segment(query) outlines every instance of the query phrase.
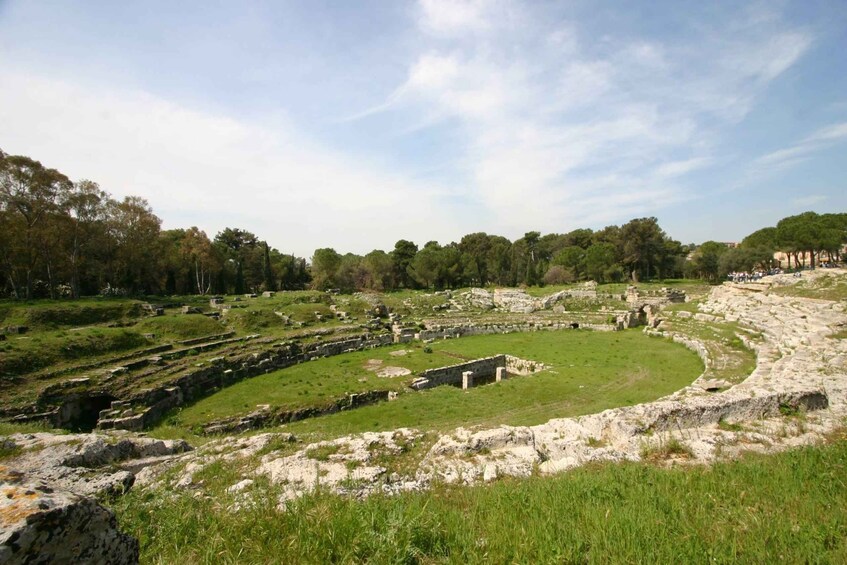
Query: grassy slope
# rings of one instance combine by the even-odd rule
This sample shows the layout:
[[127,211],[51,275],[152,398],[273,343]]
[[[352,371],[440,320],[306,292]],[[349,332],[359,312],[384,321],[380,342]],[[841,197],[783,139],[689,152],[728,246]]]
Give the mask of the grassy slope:
[[[299,433],[316,433],[320,436],[341,435],[354,432],[410,426],[425,429],[448,429],[459,425],[500,424],[528,425],[541,423],[552,417],[562,417],[589,413],[612,407],[648,401],[678,389],[694,380],[703,369],[699,358],[679,345],[645,336],[638,331],[608,333],[580,331],[560,331],[472,337],[432,343],[433,353],[427,354],[410,345],[392,347],[318,360],[247,380],[219,392],[181,411],[177,417],[182,428],[251,410],[259,403],[296,406],[311,405],[317,400],[333,398],[345,392],[375,388],[402,388],[402,379],[381,379],[361,367],[367,359],[385,359],[384,365],[406,366],[416,372],[424,368],[461,362],[461,358],[474,359],[503,352],[553,365],[550,369],[530,377],[516,377],[500,384],[463,391],[453,387],[441,387],[420,393],[406,393],[395,401],[288,425],[287,429]],[[153,435],[179,435],[179,431],[165,424],[153,431]],[[409,355],[394,358],[389,352],[403,348],[412,351]]]
[[120,352],[152,345],[141,333],[125,328],[92,327],[76,330],[65,330],[33,332],[23,336],[11,336],[4,342],[0,342],[0,377],[7,375],[20,375],[53,365],[85,358],[101,356],[110,356]]
[[163,492],[134,490],[113,504],[121,527],[140,538],[143,563],[375,562],[380,563],[547,563],[575,562],[614,563],[705,563],[846,562],[847,553],[847,441],[842,437],[830,445],[806,448],[772,456],[751,455],[739,461],[702,467],[662,469],[646,464],[610,464],[585,467],[553,478],[506,480],[471,488],[436,487],[433,491],[389,497],[375,496],[363,501],[317,493],[289,505],[284,513],[275,508],[275,489],[257,480],[253,504],[237,512],[230,509],[234,499],[223,490],[241,477],[222,466],[209,476],[206,489],[210,496],[196,498],[191,491]]

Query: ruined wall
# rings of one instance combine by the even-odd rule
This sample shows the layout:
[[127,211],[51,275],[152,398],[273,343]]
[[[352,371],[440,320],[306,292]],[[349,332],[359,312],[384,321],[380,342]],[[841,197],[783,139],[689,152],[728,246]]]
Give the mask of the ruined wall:
[[294,343],[278,346],[260,353],[251,353],[227,358],[221,357],[210,360],[210,364],[193,370],[156,388],[142,391],[127,399],[132,405],[144,407],[139,409],[121,408],[102,412],[98,427],[102,429],[120,429],[141,430],[154,424],[171,409],[202,398],[243,379],[292,366],[296,364],[314,359],[374,348],[394,343],[394,335],[367,335],[327,342],[318,342],[304,346]]
[[505,365],[506,370],[509,375],[519,375],[523,376],[532,374],[544,370],[545,365],[542,363],[530,360],[526,360],[509,355],[505,355],[506,364]]
[[507,367],[506,355],[500,355],[484,358],[464,363],[443,367],[431,369],[422,372],[419,377],[414,380],[411,387],[417,391],[447,384],[456,385],[462,385],[462,373],[469,371],[473,372],[475,377],[490,377],[494,375],[498,367]]
[[392,393],[386,390],[376,390],[346,395],[326,405],[319,407],[306,407],[294,410],[279,408],[273,409],[269,407],[263,408],[246,415],[211,422],[203,426],[203,434],[234,433],[293,422],[315,417],[327,415],[389,400]]
[[[479,325],[473,324],[457,326],[428,328],[416,334],[417,338],[424,341],[436,339],[465,337],[466,336],[503,334],[536,331],[553,331],[565,329],[573,329],[574,325],[570,322],[551,322],[537,323],[529,322],[520,324],[497,324]],[[612,324],[592,324],[578,323],[579,328],[597,331],[615,331],[616,327]]]

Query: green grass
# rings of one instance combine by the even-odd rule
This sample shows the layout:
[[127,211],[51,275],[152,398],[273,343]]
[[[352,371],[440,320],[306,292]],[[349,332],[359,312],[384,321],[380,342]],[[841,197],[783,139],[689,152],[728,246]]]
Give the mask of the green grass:
[[657,462],[666,460],[672,457],[691,458],[694,452],[677,438],[671,438],[669,439],[660,441],[657,443],[645,443],[642,447],[640,456],[644,459]]
[[306,451],[306,457],[318,461],[328,461],[331,456],[339,453],[341,446],[333,444],[317,446]]
[[0,302],[0,325],[23,325],[33,329],[51,329],[124,321],[142,316],[141,302],[135,300],[87,298],[76,300],[51,300],[15,301],[7,300]]
[[5,342],[0,342],[0,376],[21,375],[52,365],[67,361],[82,359],[138,348],[151,344],[142,334],[132,329],[95,327],[76,330],[44,331],[22,336],[9,336]]
[[180,340],[201,337],[223,333],[227,329],[221,324],[212,318],[198,314],[187,315],[176,314],[146,318],[132,328],[141,333],[153,333],[157,340]]
[[567,563],[578,562],[603,563],[844,563],[847,559],[847,443],[841,439],[829,445],[804,448],[772,456],[749,455],[741,460],[704,467],[661,468],[642,463],[592,465],[550,478],[506,480],[470,488],[437,487],[431,491],[390,497],[377,495],[361,501],[318,492],[288,505],[286,512],[276,509],[278,489],[256,480],[249,505],[235,512],[229,508],[235,499],[223,490],[242,477],[231,465],[219,465],[215,472],[205,475],[207,497],[197,497],[190,491],[163,492],[137,489],[112,503],[121,527],[141,540],[141,561],[147,563]]
[[[425,354],[420,347],[409,344],[346,354],[304,363],[285,369],[254,377],[231,386],[180,411],[175,417],[183,426],[190,427],[211,421],[253,411],[257,404],[270,404],[275,407],[297,408],[327,404],[349,393],[371,390],[403,390],[409,377],[391,378],[382,378],[364,367],[370,359],[383,360],[382,366],[402,366],[414,371],[457,363],[462,361],[442,354]],[[390,352],[404,349],[410,353],[401,357],[390,356]]]
[[[428,354],[410,344],[322,359],[242,381],[184,409],[150,433],[170,437],[186,433],[194,426],[213,420],[251,411],[258,404],[308,406],[338,397],[346,392],[379,388],[405,390],[403,379],[381,379],[362,367],[368,359],[385,359],[383,365],[403,366],[417,372],[425,368],[442,366],[501,353],[506,353],[552,365],[550,369],[532,376],[511,378],[501,383],[479,387],[466,391],[450,386],[401,394],[397,400],[285,425],[285,431],[322,438],[370,430],[388,430],[405,426],[428,430],[443,430],[462,425],[534,425],[555,417],[565,417],[590,413],[612,407],[649,401],[670,393],[692,382],[704,370],[698,357],[678,344],[644,336],[640,331],[610,332],[570,331],[563,331],[468,337],[431,343],[434,353]],[[405,349],[412,352],[402,357],[391,356],[390,351]]]
[[66,430],[52,428],[44,422],[20,423],[0,422],[0,436],[6,436],[18,433],[30,433],[47,432],[57,434],[65,434],[69,432]]

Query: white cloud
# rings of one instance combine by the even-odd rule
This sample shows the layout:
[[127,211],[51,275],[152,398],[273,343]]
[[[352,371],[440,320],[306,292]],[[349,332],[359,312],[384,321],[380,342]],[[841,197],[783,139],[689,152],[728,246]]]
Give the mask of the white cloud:
[[795,145],[769,153],[758,158],[753,162],[752,169],[754,173],[761,172],[780,170],[793,166],[810,158],[813,154],[829,147],[847,137],[847,123],[837,123],[819,129],[807,136]]
[[491,0],[421,0],[419,4],[420,12],[420,26],[427,31],[439,34],[454,34],[487,29],[490,25],[489,12],[495,2]]
[[[440,34],[410,63],[408,77],[388,98],[388,102],[366,113],[391,110],[397,118],[413,114],[415,129],[448,120],[460,127],[467,144],[458,158],[469,178],[469,191],[484,209],[492,226],[525,227],[557,231],[594,217],[622,221],[631,213],[655,213],[656,207],[690,198],[683,181],[690,172],[710,166],[718,127],[736,123],[748,113],[760,91],[799,60],[811,43],[811,36],[803,31],[783,29],[777,16],[755,12],[738,21],[745,29],[714,29],[680,44],[666,44],[653,39],[608,37],[603,41],[581,36],[576,23],[557,22],[551,30],[532,4],[475,1],[459,2],[419,0],[421,32]],[[509,26],[505,13],[522,22],[521,27]],[[614,179],[615,183],[597,183],[597,178]],[[684,161],[674,157],[681,153],[689,155]]]
[[823,195],[808,195],[810,196],[799,197],[792,200],[792,205],[795,207],[808,207],[821,202],[827,200],[827,197]]
[[839,123],[819,129],[805,139],[805,143],[824,141],[836,141],[841,139],[847,137],[847,122],[843,123]]
[[699,157],[686,160],[669,162],[661,164],[656,170],[656,175],[664,178],[681,176],[698,169],[708,166],[713,161],[706,157]]
[[293,252],[307,257],[319,246],[338,246],[342,251],[366,252],[374,248],[389,249],[400,236],[420,241],[460,231],[450,214],[437,209],[443,192],[346,155],[319,146],[284,124],[260,125],[241,122],[228,117],[192,110],[142,92],[114,89],[101,85],[73,85],[4,68],[1,73],[6,87],[0,89],[0,123],[4,123],[4,152],[29,155],[75,178],[90,178],[117,197],[132,194],[145,196],[169,228],[197,225],[211,236],[226,226],[247,228],[285,252]]

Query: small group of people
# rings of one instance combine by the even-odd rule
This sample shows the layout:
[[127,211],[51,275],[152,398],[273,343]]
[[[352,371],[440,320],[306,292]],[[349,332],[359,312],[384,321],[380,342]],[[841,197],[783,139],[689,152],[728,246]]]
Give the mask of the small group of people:
[[727,280],[737,283],[752,282],[760,280],[763,276],[781,274],[782,270],[777,268],[768,270],[769,271],[758,270],[751,272],[744,271],[738,272],[732,272],[727,275]]

